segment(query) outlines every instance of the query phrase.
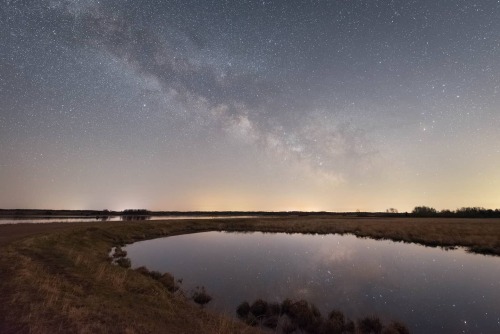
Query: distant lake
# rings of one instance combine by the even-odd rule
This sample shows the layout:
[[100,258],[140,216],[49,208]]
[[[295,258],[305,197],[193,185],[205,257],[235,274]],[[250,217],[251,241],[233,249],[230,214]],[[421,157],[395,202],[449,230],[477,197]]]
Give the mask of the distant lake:
[[0,224],[38,223],[54,223],[59,222],[66,223],[89,222],[123,221],[148,220],[168,220],[191,219],[215,219],[244,218],[251,218],[254,216],[184,216],[186,215],[178,216],[141,216],[126,215],[122,216],[49,216],[43,217],[37,216],[33,217],[25,216],[17,218],[8,217],[0,217]]
[[138,242],[125,247],[133,267],[145,266],[151,270],[171,273],[177,278],[182,278],[184,290],[189,291],[198,286],[204,286],[213,299],[207,306],[234,316],[237,305],[246,300],[251,303],[258,298],[280,302],[286,298],[304,299],[316,305],[324,316],[333,309],[339,309],[352,319],[376,314],[386,321],[398,320],[406,324],[412,333],[500,333],[500,258],[467,253],[462,249],[446,251],[440,248],[430,248],[418,245],[358,238],[351,235],[324,235],[208,232],[156,239]]

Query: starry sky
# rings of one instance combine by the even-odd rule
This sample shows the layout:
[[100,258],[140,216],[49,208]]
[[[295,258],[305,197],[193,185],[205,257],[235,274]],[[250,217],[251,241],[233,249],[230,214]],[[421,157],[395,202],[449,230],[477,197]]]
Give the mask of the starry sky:
[[154,210],[277,210],[382,211],[392,207],[405,212],[420,204],[448,210],[464,206],[500,207],[500,1],[492,0],[289,0],[285,1],[135,0],[0,0],[0,208],[111,209],[144,208]]

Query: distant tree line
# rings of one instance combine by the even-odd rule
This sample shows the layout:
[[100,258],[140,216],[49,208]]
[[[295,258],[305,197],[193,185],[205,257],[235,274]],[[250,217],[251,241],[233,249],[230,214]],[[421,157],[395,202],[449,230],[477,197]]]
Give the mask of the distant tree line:
[[481,208],[483,207],[463,207],[458,209],[454,211],[450,210],[445,210],[439,211],[434,208],[426,206],[418,206],[413,209],[410,215],[417,217],[449,217],[472,218],[500,218],[500,209],[494,209],[496,210]]
[[152,213],[148,210],[144,209],[125,209],[127,210],[123,210],[122,213],[124,215],[149,215]]
[[345,216],[368,217],[449,217],[472,218],[500,218],[500,209],[486,209],[482,207],[463,207],[456,210],[445,210],[439,211],[434,208],[427,206],[417,206],[410,212],[400,212],[395,208],[391,207],[383,212],[362,212],[358,210],[355,212],[337,212],[317,211],[313,212],[289,211],[184,211],[152,211],[145,209],[127,209],[122,211],[100,210],[63,210],[17,209],[0,209],[0,217],[14,217],[16,218],[29,216],[34,217],[90,217],[92,216],[104,220],[106,220],[113,216],[121,216],[123,220],[134,220],[152,216],[252,216],[256,217],[271,216],[278,216],[282,217],[295,216]]

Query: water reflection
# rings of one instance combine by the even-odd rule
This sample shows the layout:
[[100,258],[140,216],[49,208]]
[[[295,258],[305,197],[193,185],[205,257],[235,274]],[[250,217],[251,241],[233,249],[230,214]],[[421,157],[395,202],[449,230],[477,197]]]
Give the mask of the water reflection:
[[253,216],[216,216],[218,215],[210,216],[188,216],[184,215],[180,216],[165,216],[143,215],[125,215],[123,216],[67,216],[57,216],[43,217],[39,216],[31,217],[27,216],[23,217],[0,217],[0,225],[5,224],[35,223],[53,223],[58,222],[67,223],[90,222],[100,221],[104,222],[113,221],[130,221],[153,220],[171,220],[194,219],[221,219],[244,218],[253,218]]
[[103,222],[112,221],[117,221],[121,220],[119,216],[45,216],[47,217],[40,216],[36,216],[32,217],[28,216],[21,217],[0,217],[0,224],[10,224],[33,223],[46,223],[61,222],[65,223],[88,222],[92,222],[99,221]]
[[203,284],[214,298],[211,307],[233,314],[238,304],[244,300],[251,301],[261,298],[270,301],[281,301],[286,298],[305,299],[317,305],[324,314],[335,308],[341,310],[351,318],[359,318],[371,314],[377,314],[385,320],[399,320],[407,324],[413,333],[500,333],[500,281],[500,258],[469,254],[460,249],[451,251],[408,244],[357,238],[353,236],[325,235],[277,234],[255,233],[251,234],[208,232],[139,242],[125,247],[134,267],[145,266],[152,270],[168,271],[176,277],[184,279],[184,288],[188,290]]
[[138,221],[149,220],[153,217],[152,216],[146,215],[125,215],[120,217],[122,221]]

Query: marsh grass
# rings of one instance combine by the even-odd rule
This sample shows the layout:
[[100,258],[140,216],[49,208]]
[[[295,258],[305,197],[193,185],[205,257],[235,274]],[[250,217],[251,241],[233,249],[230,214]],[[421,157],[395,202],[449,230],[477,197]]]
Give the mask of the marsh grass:
[[371,217],[361,218],[350,217],[334,218],[326,216],[316,216],[302,217],[298,216],[285,218],[259,218],[245,224],[236,224],[224,230],[229,231],[235,231],[246,232],[253,231],[316,234],[327,234],[331,233],[344,234],[353,234],[359,237],[414,243],[432,247],[442,247],[446,249],[453,249],[457,247],[464,247],[468,252],[486,255],[500,255],[500,219],[495,218],[487,219],[453,218],[404,218],[400,217],[390,218]]
[[175,280],[174,276],[169,273],[161,273],[157,271],[150,271],[146,267],[142,266],[134,269],[134,271],[143,275],[147,277],[150,277],[155,280],[159,282],[170,292],[177,292],[180,288],[179,284],[183,281],[181,280]]
[[[25,232],[26,237],[1,247],[0,266],[0,333],[64,333],[68,332],[91,333],[131,333],[154,332],[189,333],[220,333],[257,332],[257,329],[199,308],[182,295],[165,288],[162,276],[157,280],[140,272],[114,265],[109,255],[113,247],[122,246],[136,241],[174,235],[215,230],[245,232],[250,231],[323,234],[332,233],[351,233],[361,237],[419,243],[424,245],[448,247],[463,246],[474,252],[500,255],[500,219],[416,218],[337,218],[316,216],[300,217],[217,220],[202,220],[84,223],[61,226],[57,224],[33,227],[37,231],[47,233],[31,236],[29,231]],[[13,228],[0,226],[0,232]]]
[[121,257],[122,258],[118,258],[115,262],[120,266],[124,268],[130,268],[131,266],[131,260],[127,258]]
[[[145,276],[139,272],[114,265],[107,255],[113,246],[124,242],[123,235],[111,233],[108,229],[78,229],[26,239],[3,248],[0,263],[2,282],[0,286],[1,303],[0,308],[0,333],[16,332],[25,333],[125,333],[161,332],[186,333],[221,333],[256,332],[241,323],[225,317],[209,313],[196,307],[184,297],[173,293],[166,285],[173,287],[173,276],[164,274]],[[163,233],[162,229],[154,231],[155,235]],[[122,233],[129,231],[128,227],[123,227]]]

